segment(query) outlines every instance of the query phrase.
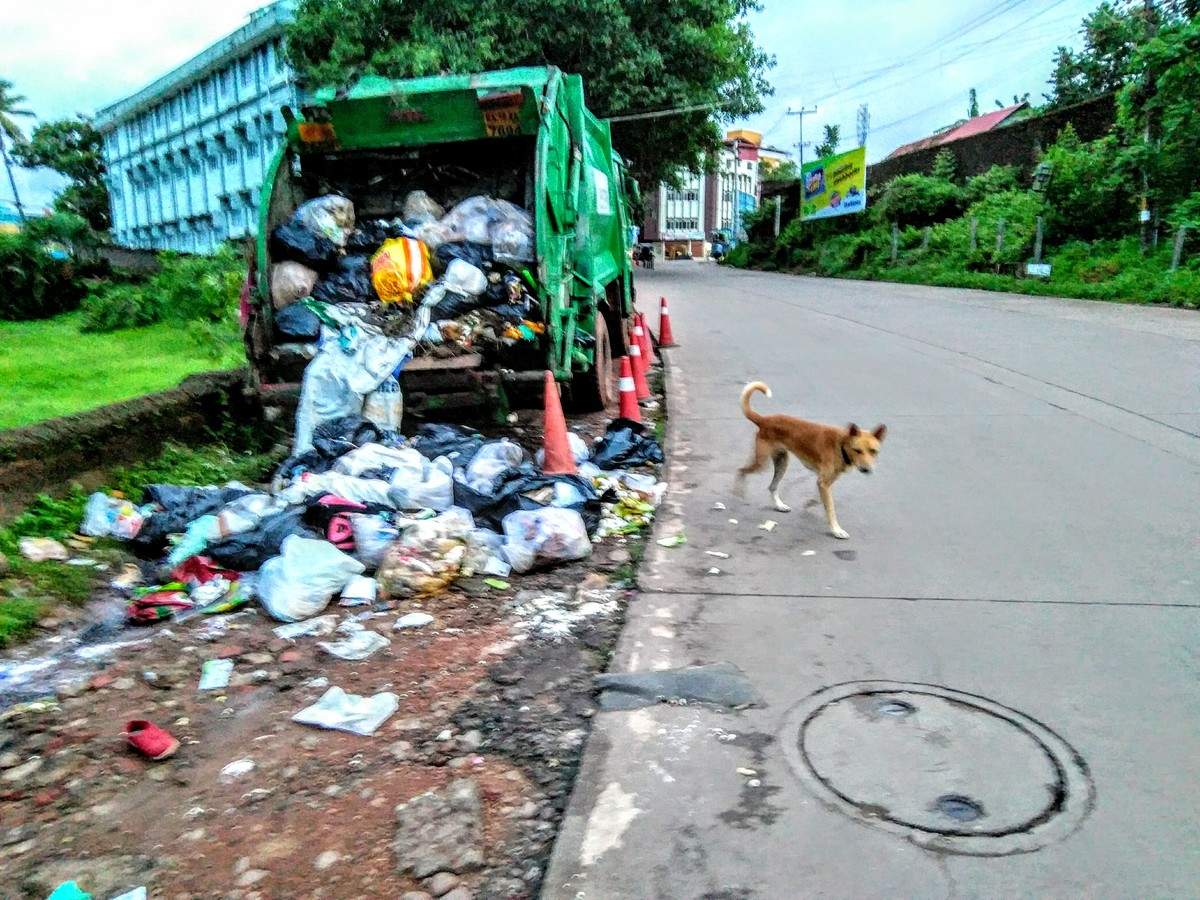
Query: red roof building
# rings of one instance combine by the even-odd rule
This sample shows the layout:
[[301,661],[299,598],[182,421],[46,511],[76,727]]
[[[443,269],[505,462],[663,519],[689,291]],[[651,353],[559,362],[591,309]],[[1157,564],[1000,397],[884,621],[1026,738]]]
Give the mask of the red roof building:
[[967,119],[945,130],[901,146],[892,151],[885,159],[890,159],[913,152],[950,143],[995,129],[1011,120],[1015,114],[1028,107],[1028,102],[1020,103]]

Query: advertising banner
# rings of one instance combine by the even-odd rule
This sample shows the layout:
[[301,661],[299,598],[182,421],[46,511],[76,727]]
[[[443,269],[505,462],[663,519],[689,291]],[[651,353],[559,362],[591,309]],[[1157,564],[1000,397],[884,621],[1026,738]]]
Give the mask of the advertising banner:
[[802,196],[801,219],[808,220],[863,212],[867,206],[865,147],[859,147],[849,151],[804,163],[801,178]]

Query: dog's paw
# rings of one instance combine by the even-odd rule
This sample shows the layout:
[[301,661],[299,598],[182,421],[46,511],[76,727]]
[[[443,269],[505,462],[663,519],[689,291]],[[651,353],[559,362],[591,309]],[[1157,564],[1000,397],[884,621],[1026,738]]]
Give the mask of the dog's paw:
[[832,531],[830,532],[835,538],[842,539],[849,539],[850,535],[843,529],[838,527],[830,530]]

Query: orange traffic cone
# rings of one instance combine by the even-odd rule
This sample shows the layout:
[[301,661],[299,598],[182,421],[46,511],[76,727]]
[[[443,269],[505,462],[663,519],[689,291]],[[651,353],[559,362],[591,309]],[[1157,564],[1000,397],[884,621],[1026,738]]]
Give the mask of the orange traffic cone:
[[636,397],[639,401],[650,398],[651,394],[646,378],[647,364],[644,360],[639,340],[635,336],[630,339],[628,348],[632,374],[634,381]]
[[660,314],[659,344],[660,348],[668,348],[676,346],[671,327],[667,299],[661,296]]
[[635,381],[630,358],[626,356],[621,358],[621,365],[619,385],[620,398],[619,417],[640,423],[642,421],[636,395]]
[[566,424],[559,397],[558,386],[551,371],[547,370],[544,376],[544,400],[543,473],[549,475],[568,475],[577,473],[577,467],[568,442]]
[[645,320],[644,313],[636,313],[636,328],[640,330],[640,341],[642,349],[643,363],[647,369],[654,363],[654,353],[650,335],[649,327]]

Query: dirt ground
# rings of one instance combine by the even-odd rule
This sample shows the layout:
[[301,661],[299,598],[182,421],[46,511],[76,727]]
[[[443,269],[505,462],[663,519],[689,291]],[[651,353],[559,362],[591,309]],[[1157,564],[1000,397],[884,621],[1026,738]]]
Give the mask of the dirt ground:
[[[276,638],[272,621],[255,609],[121,633],[120,639],[150,638],[107,655],[97,669],[59,686],[56,701],[0,711],[0,897],[44,897],[69,878],[103,899],[144,884],[152,897],[207,898],[383,897],[524,898],[536,896],[594,711],[591,676],[605,667],[624,615],[639,539],[609,538],[594,547],[593,558],[543,573],[511,577],[506,591],[469,578],[430,600],[345,609],[333,604],[326,612],[371,615],[362,624],[390,638],[391,644],[363,661],[344,661],[317,648],[318,637]],[[319,697],[330,684],[362,696],[390,690],[399,696],[399,710],[370,737],[295,724],[290,717]],[[120,735],[126,720],[150,719],[176,736],[182,744],[174,758],[152,763],[132,753]],[[416,811],[397,813],[397,805],[467,779],[480,807],[421,819]],[[542,631],[530,602],[548,594],[571,613],[567,634]],[[205,659],[234,659],[234,676],[228,689],[200,692],[196,685]],[[393,632],[396,615],[419,610],[432,614],[433,624]],[[603,432],[606,415],[573,421],[587,439]],[[433,859],[412,865],[406,855],[429,849]],[[225,768],[240,759],[254,764],[237,776]],[[446,863],[464,843],[477,852]],[[407,837],[396,847],[398,825]]]

